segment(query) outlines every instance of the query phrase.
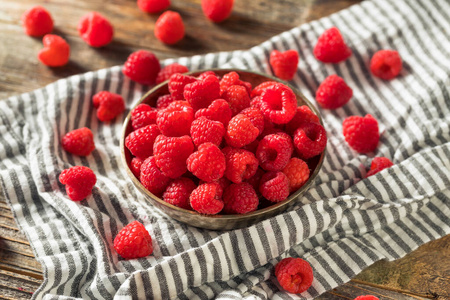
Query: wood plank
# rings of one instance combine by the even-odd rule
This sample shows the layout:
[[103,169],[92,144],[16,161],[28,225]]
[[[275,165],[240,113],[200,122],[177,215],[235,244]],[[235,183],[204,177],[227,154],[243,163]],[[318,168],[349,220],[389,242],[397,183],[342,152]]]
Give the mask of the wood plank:
[[41,284],[41,280],[36,279],[28,276],[22,275],[7,271],[0,270],[0,298],[13,299],[29,299],[36,290]]

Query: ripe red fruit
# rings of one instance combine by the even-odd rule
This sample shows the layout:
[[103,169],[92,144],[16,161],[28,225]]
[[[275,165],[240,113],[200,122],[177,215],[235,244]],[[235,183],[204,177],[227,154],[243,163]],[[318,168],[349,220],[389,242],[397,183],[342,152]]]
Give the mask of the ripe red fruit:
[[125,110],[125,106],[124,99],[120,95],[106,91],[101,91],[93,96],[93,104],[96,109],[97,107],[97,116],[99,120],[105,122],[113,119],[123,112]]
[[104,46],[108,44],[112,41],[113,37],[114,31],[113,27],[107,18],[100,14],[96,12],[90,12],[82,17],[79,22],[77,27],[79,34],[84,41],[89,45],[93,47],[100,47]]
[[334,74],[329,76],[321,83],[316,92],[316,101],[320,104],[322,108],[329,109],[335,109],[341,107],[347,103],[351,99],[353,92],[351,88],[345,83],[344,79]]
[[200,80],[198,80],[192,83],[188,84],[184,87],[184,97],[189,103],[195,111],[199,110],[199,109],[208,107],[212,102],[214,100],[218,99],[220,94],[220,88],[219,81],[216,76],[212,75]]
[[226,165],[225,156],[217,146],[211,143],[204,143],[199,146],[197,151],[192,153],[188,158],[186,162],[188,170],[192,173],[198,178],[206,182],[210,182],[215,181],[223,177],[225,171]]
[[257,86],[252,90],[251,95],[252,100],[257,96],[261,96],[261,95],[266,88],[271,87],[275,84],[279,83],[275,81],[267,81],[262,83]]
[[189,198],[191,193],[197,186],[191,179],[185,177],[181,177],[172,181],[168,186],[165,191],[163,195],[163,200],[175,206],[185,209],[192,209],[189,202]]
[[233,6],[234,0],[202,0],[201,3],[203,12],[206,17],[212,21],[217,23],[221,22],[228,18],[231,13]]
[[358,152],[363,153],[371,152],[375,150],[378,144],[379,140],[379,133],[378,124],[377,120],[373,118],[369,113],[364,117],[357,116],[353,116],[346,118],[343,122],[343,134],[349,146]]
[[265,89],[261,96],[260,103],[260,107],[259,107],[265,118],[276,124],[285,124],[289,122],[294,116],[296,112],[297,104],[297,100],[295,95],[291,89],[285,85],[280,83],[277,83],[272,86]]
[[165,95],[159,96],[156,102],[156,108],[159,110],[167,108],[172,102],[177,101],[169,94]]
[[179,100],[184,100],[184,92],[185,86],[189,84],[197,81],[198,80],[194,77],[182,74],[176,73],[171,76],[169,80],[168,87],[170,94],[174,99]]
[[255,127],[258,128],[260,134],[263,132],[264,128],[264,117],[260,110],[254,107],[248,107],[240,112],[240,114],[246,115],[250,120]]
[[59,181],[65,185],[67,195],[74,201],[80,201],[86,198],[91,192],[97,180],[95,173],[89,168],[84,166],[77,166],[67,169],[63,170],[59,176]]
[[270,55],[270,59],[269,61],[275,75],[279,78],[285,80],[292,80],[297,70],[299,60],[299,56],[297,51],[293,50],[288,50],[284,52],[280,52],[277,50],[273,50]]
[[140,128],[144,127],[148,125],[156,124],[157,113],[158,111],[154,108],[146,104],[142,103],[141,103],[134,108],[131,113],[131,119],[133,130],[136,130]]
[[156,164],[156,160],[154,156],[149,156],[143,163],[140,170],[141,172],[140,176],[140,180],[143,186],[152,193],[157,196],[160,196],[166,189],[171,179],[162,173],[160,169]]
[[250,107],[250,98],[248,93],[246,87],[239,85],[234,85],[227,88],[227,90],[222,95],[224,99],[228,102],[232,112],[233,117],[234,116],[244,109]]
[[287,165],[282,171],[287,177],[289,181],[289,189],[290,193],[294,192],[304,185],[309,178],[310,171],[308,166],[306,162],[298,158],[291,158]]
[[63,148],[68,152],[77,155],[82,156],[86,156],[90,154],[95,148],[95,146],[92,131],[88,128],[84,127],[69,132],[63,137],[61,143]]
[[186,160],[193,152],[194,146],[190,137],[186,135],[181,137],[169,137],[162,135],[160,135],[156,138],[153,149],[157,165],[165,175],[169,177],[174,179],[179,177],[184,174],[187,170]]
[[150,255],[153,251],[152,240],[150,235],[146,228],[139,221],[135,221],[122,228],[117,235],[114,240],[114,248],[120,256],[126,259],[132,259],[144,257]]
[[303,106],[298,106],[296,110],[296,113],[292,119],[286,125],[285,130],[289,135],[293,135],[295,133],[296,129],[298,129],[301,124],[310,122],[315,123],[320,123],[319,117],[307,106],[305,105],[301,105]]
[[38,59],[45,65],[52,67],[57,67],[66,65],[68,63],[70,55],[70,47],[66,41],[62,38],[56,35],[50,34],[44,35],[43,42],[44,48],[38,52]]
[[224,192],[223,198],[224,206],[224,212],[230,214],[243,214],[251,212],[256,210],[259,204],[259,200],[257,195],[253,187],[248,183],[244,182],[236,184],[232,183]]
[[352,53],[350,48],[346,44],[340,32],[336,27],[332,27],[324,32],[319,38],[313,52],[316,58],[320,61],[327,63],[338,63],[345,60],[350,57]]
[[225,147],[222,151],[224,153],[226,161],[226,167],[225,174],[226,178],[235,183],[239,183],[254,176],[258,168],[258,161],[254,154],[246,150],[229,147]]
[[143,11],[149,13],[157,13],[169,7],[170,5],[170,0],[138,0],[137,3],[138,7]]
[[149,85],[154,84],[157,76],[160,70],[160,64],[158,60],[155,55],[151,52],[144,50],[139,50],[130,54],[122,69],[123,74],[130,78],[132,80],[137,82],[141,84]]
[[370,176],[374,175],[382,170],[390,167],[394,165],[393,164],[392,162],[389,158],[383,157],[374,157],[371,163],[371,166],[369,171],[367,172],[366,177],[366,178]]
[[153,125],[148,125],[138,129],[132,132],[126,137],[125,141],[125,145],[130,151],[133,155],[143,160],[152,155],[153,155],[153,145],[158,135],[160,135],[160,130],[156,124],[151,124]]
[[193,209],[199,213],[204,214],[213,215],[219,213],[223,208],[224,204],[222,200],[223,189],[219,184],[215,182],[209,183],[204,183],[200,185],[191,193],[190,198],[190,204]]
[[53,28],[53,22],[52,18],[50,14],[46,9],[41,6],[34,6],[22,14],[21,20],[26,34],[30,36],[38,37],[43,36],[47,34],[52,32]]
[[201,118],[202,116],[208,119],[220,122],[226,127],[231,119],[232,113],[229,104],[225,100],[221,99],[215,99],[207,108],[199,109],[195,114],[195,119]]
[[169,65],[168,65],[161,69],[157,76],[156,80],[156,84],[162,83],[163,82],[169,79],[173,74],[180,73],[185,73],[189,71],[189,70],[186,66],[178,64],[179,63],[174,63]]
[[390,80],[398,76],[402,69],[402,60],[398,52],[393,50],[381,50],[376,52],[371,59],[370,64],[370,69],[373,75],[380,78],[384,80]]
[[193,121],[191,126],[190,133],[192,139],[195,145],[198,146],[204,143],[209,142],[214,144],[219,147],[222,141],[225,132],[225,128],[221,122],[210,120],[205,117],[201,117]]
[[178,137],[178,136],[189,135],[190,131],[191,124],[194,119],[194,113],[193,109],[189,105],[185,105],[186,101],[174,101],[166,108],[157,112],[157,124],[161,131],[161,133],[167,136]]
[[294,258],[290,257],[282,260],[276,265],[275,270],[275,275],[278,281],[283,288],[287,291],[294,294],[298,294],[303,292],[307,290],[312,284],[314,278],[313,271],[311,267],[308,262],[300,258]]
[[278,133],[276,134],[270,134],[266,136],[259,142],[258,147],[256,151],[256,157],[258,158],[259,164],[264,170],[271,171],[279,171],[283,169],[288,163],[290,159],[294,149],[291,137],[285,133]]
[[318,155],[323,152],[326,147],[327,141],[326,131],[322,125],[315,123],[302,123],[294,134],[294,145],[299,156],[303,159],[308,159]]
[[166,44],[172,45],[178,42],[184,37],[185,33],[185,27],[182,19],[179,13],[171,11],[166,11],[158,18],[155,24],[155,28],[154,32],[156,37],[161,41]]
[[139,179],[140,177],[140,169],[144,161],[136,157],[133,157],[130,163],[130,169],[136,178]]
[[371,295],[361,295],[363,296],[359,296],[354,299],[355,300],[379,300],[379,298],[375,296]]
[[285,200],[289,195],[289,181],[285,174],[281,172],[275,172],[271,171],[264,174],[261,179],[259,189],[263,197],[272,202],[280,202]]
[[228,145],[236,148],[240,148],[245,146],[256,140],[259,134],[259,131],[247,116],[242,114],[238,114],[231,119],[227,127],[227,130],[225,134],[225,139]]

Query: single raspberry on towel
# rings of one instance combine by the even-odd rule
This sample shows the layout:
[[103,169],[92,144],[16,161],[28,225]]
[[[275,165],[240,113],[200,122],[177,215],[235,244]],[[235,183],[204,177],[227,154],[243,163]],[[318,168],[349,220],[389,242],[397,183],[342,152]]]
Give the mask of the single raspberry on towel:
[[353,91],[346,83],[343,78],[342,78],[334,74],[327,77],[320,85],[316,92],[316,101],[320,104],[322,108],[329,109],[335,109],[343,106],[350,100],[353,95]]
[[190,130],[190,134],[193,141],[196,146],[198,146],[204,143],[209,142],[214,144],[219,147],[225,134],[225,127],[221,122],[217,121],[210,120],[205,117],[200,117],[192,122]]
[[289,195],[289,181],[287,177],[284,173],[271,171],[264,174],[261,179],[259,189],[263,197],[272,202],[277,202],[284,201]]
[[179,100],[184,100],[184,92],[185,86],[189,84],[197,81],[198,80],[194,77],[187,75],[176,73],[171,76],[169,80],[168,88],[171,95],[174,99]]
[[259,130],[252,122],[250,118],[242,114],[238,114],[231,119],[227,127],[227,130],[225,134],[225,139],[228,145],[236,148],[240,148],[247,145],[256,140],[259,134]]
[[224,95],[222,94],[231,86],[235,85],[239,85],[245,87],[249,95],[251,94],[252,88],[251,83],[243,81],[240,80],[239,74],[233,71],[224,75],[220,81],[220,95]]
[[143,186],[152,193],[156,195],[156,196],[160,196],[166,189],[171,179],[162,173],[162,172],[156,164],[156,160],[154,156],[151,156],[146,159],[141,166],[140,180]]
[[258,147],[256,151],[256,157],[258,158],[259,164],[264,170],[271,171],[279,171],[283,169],[288,163],[291,157],[294,150],[293,142],[289,135],[283,132],[279,132],[281,133],[272,134],[265,136],[259,143]]
[[137,179],[139,180],[141,171],[140,170],[143,163],[143,160],[136,157],[133,157],[130,163],[130,169]]
[[133,130],[136,130],[140,128],[144,127],[148,125],[156,124],[157,113],[158,111],[154,108],[149,105],[142,103],[141,103],[134,108],[131,113],[131,119]]
[[170,5],[170,0],[137,0],[137,4],[140,9],[144,12],[151,13],[157,13],[163,10],[168,8]]
[[125,139],[125,145],[130,151],[133,155],[143,160],[152,155],[153,155],[153,146],[156,139],[161,133],[157,125],[153,124],[138,129],[130,133]]
[[287,177],[289,181],[289,192],[291,193],[297,190],[306,183],[309,178],[310,172],[309,168],[306,162],[298,158],[291,158],[287,164],[282,171]]
[[202,0],[201,3],[202,9],[205,16],[210,20],[217,23],[223,21],[228,18],[231,13],[233,6],[234,0]]
[[216,76],[212,75],[200,80],[198,80],[192,83],[188,84],[184,87],[184,97],[191,105],[195,111],[204,108],[208,107],[213,101],[219,98],[220,94],[220,86],[219,81]]
[[113,27],[107,18],[100,14],[96,12],[90,12],[83,16],[80,20],[77,27],[79,34],[84,41],[88,44],[93,47],[100,47],[104,46],[108,44],[112,41],[113,37],[114,31]]
[[300,258],[294,258],[290,257],[282,260],[276,265],[275,270],[275,275],[278,281],[283,288],[287,291],[294,294],[298,294],[303,292],[307,290],[312,284],[314,277],[312,268],[308,262]]
[[229,147],[225,147],[222,151],[225,155],[226,163],[225,177],[234,183],[239,183],[254,176],[258,168],[258,161],[254,154],[246,150]]
[[229,103],[232,113],[233,116],[237,115],[239,112],[248,107],[250,107],[250,98],[248,93],[246,87],[239,85],[233,85],[228,88],[223,94],[223,99],[224,99]]
[[252,99],[257,96],[261,96],[261,95],[266,88],[271,87],[275,84],[279,83],[275,81],[267,81],[260,84],[253,89],[251,93],[251,97]]
[[157,124],[161,131],[161,133],[167,136],[177,137],[178,136],[189,135],[190,131],[191,124],[194,119],[194,112],[192,108],[184,101],[174,101],[166,108],[157,112]]
[[298,129],[301,124],[311,122],[316,123],[320,123],[319,118],[307,105],[301,105],[303,106],[298,106],[296,109],[296,113],[289,123],[287,123],[285,128],[286,132],[290,135],[293,135],[297,129]]
[[144,257],[149,255],[153,253],[152,239],[149,233],[144,225],[137,221],[134,221],[123,228],[122,228],[115,238],[114,241],[114,248],[120,256],[126,259],[132,259]]
[[202,214],[214,215],[218,213],[222,210],[224,206],[224,202],[222,200],[223,189],[219,184],[215,182],[209,183],[204,183],[200,185],[194,190],[192,192],[190,196],[190,204],[193,209],[198,212]]
[[215,145],[211,143],[207,142],[200,145],[197,151],[192,153],[188,158],[186,162],[188,170],[198,178],[206,182],[210,182],[215,181],[223,177],[225,171],[226,165],[225,157],[221,150]]
[[191,208],[189,201],[190,194],[197,186],[191,179],[184,177],[180,177],[180,178],[173,180],[167,187],[163,195],[163,200],[173,205],[181,208],[190,210]]
[[320,61],[326,63],[338,63],[345,60],[351,56],[352,52],[350,48],[346,44],[340,32],[336,27],[332,27],[324,32],[319,38],[313,52],[316,58]]
[[169,10],[160,15],[155,24],[154,34],[159,40],[166,44],[171,45],[175,44],[183,38],[185,34],[185,27],[182,19],[179,13]]
[[402,69],[402,60],[398,52],[394,50],[380,50],[375,53],[371,59],[370,64],[370,69],[373,75],[380,78],[384,80],[390,80],[398,76]]
[[297,70],[299,60],[299,56],[297,51],[293,50],[288,50],[284,52],[281,52],[277,50],[273,50],[270,55],[269,61],[275,75],[279,78],[285,80],[292,80]]
[[44,35],[43,42],[44,48],[39,51],[38,55],[38,59],[45,65],[52,67],[58,67],[66,65],[68,63],[70,55],[70,47],[68,43],[62,38],[56,35],[50,34]]
[[177,101],[169,94],[165,95],[159,96],[156,102],[156,109],[161,110],[167,108],[172,102]]
[[371,166],[369,171],[367,172],[366,177],[366,178],[370,176],[374,175],[382,170],[390,167],[393,166],[393,162],[388,158],[384,157],[374,157],[371,163]]
[[266,88],[263,92],[261,96],[260,103],[260,109],[263,114],[265,118],[276,124],[285,124],[289,122],[294,116],[296,112],[297,102],[296,96],[290,88],[283,84],[277,83],[270,87]]
[[70,199],[74,201],[80,201],[86,198],[91,192],[97,180],[95,173],[89,168],[84,166],[75,166],[68,169],[63,170],[59,176],[59,181],[65,185],[66,192]]
[[104,122],[112,120],[120,114],[125,110],[125,106],[124,99],[120,95],[106,91],[101,91],[93,96],[93,104],[96,109],[97,107],[97,116],[99,120]]
[[43,36],[52,32],[53,28],[53,20],[49,12],[43,7],[38,5],[39,6],[34,6],[22,14],[21,18],[22,24],[24,28],[26,34],[30,36],[37,37]]
[[224,212],[228,214],[243,214],[251,212],[256,210],[259,204],[259,200],[257,195],[253,187],[248,183],[244,182],[239,184],[234,183],[229,186],[227,190],[226,189],[223,196],[224,208]]
[[379,140],[379,131],[378,124],[377,120],[373,118],[369,113],[364,117],[357,116],[353,116],[346,118],[343,122],[343,134],[349,146],[358,152],[363,153],[371,152],[375,150],[378,144]]
[[168,137],[163,135],[159,135],[155,141],[153,150],[157,165],[165,175],[169,177],[174,179],[179,177],[184,174],[187,170],[186,159],[192,154],[194,149],[194,145],[190,137],[186,135],[181,137]]
[[155,83],[158,74],[160,70],[160,64],[158,60],[155,55],[151,52],[144,50],[139,50],[129,55],[124,65],[122,70],[123,74],[130,78],[132,80],[138,83],[146,85],[150,85]]
[[240,112],[240,114],[246,115],[250,120],[255,127],[258,128],[260,134],[263,132],[264,128],[264,117],[260,110],[254,107],[248,107]]
[[168,65],[161,69],[157,76],[156,80],[156,84],[162,83],[163,82],[169,79],[173,74],[180,73],[184,73],[189,72],[189,70],[186,66],[178,64],[179,63],[174,63],[169,65]]
[[232,112],[230,106],[226,100],[222,99],[215,99],[207,108],[199,109],[195,114],[195,120],[203,116],[208,119],[221,122],[226,128],[232,116]]
[[86,156],[90,154],[95,148],[94,140],[92,131],[88,128],[84,127],[68,132],[62,139],[62,147],[68,152],[80,156]]
[[294,145],[296,149],[298,155],[303,159],[308,159],[318,155],[323,152],[326,147],[327,141],[326,131],[322,125],[315,123],[310,122],[301,124],[294,134]]
[[371,295],[361,295],[363,296],[359,296],[354,299],[355,300],[379,300],[379,298],[375,296]]

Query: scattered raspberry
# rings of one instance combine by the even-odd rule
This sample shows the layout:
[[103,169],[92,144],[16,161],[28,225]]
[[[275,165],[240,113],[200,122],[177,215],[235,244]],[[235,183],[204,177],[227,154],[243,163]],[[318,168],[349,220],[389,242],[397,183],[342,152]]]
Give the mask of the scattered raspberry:
[[186,85],[184,89],[184,97],[191,105],[194,109],[196,111],[202,108],[208,107],[212,102],[214,100],[218,99],[220,94],[220,86],[219,81],[216,76],[209,76],[201,80],[199,80],[192,83]]
[[138,0],[137,3],[138,7],[144,12],[151,13],[157,13],[168,8],[170,5],[170,0]]
[[362,295],[364,296],[359,296],[354,299],[355,300],[379,300],[379,298],[375,296],[371,295]]
[[190,210],[191,208],[189,201],[190,193],[198,186],[190,179],[185,177],[181,177],[172,181],[168,186],[166,190],[163,195],[163,200],[173,205],[181,208]]
[[347,103],[351,98],[353,94],[352,90],[346,83],[343,78],[342,78],[334,74],[327,77],[320,85],[316,92],[316,101],[320,104],[322,108],[329,109],[335,109],[341,107]]
[[378,124],[377,120],[373,118],[369,113],[364,117],[357,116],[353,116],[346,118],[343,122],[343,134],[349,146],[358,152],[363,153],[371,152],[375,150],[378,144],[379,140],[379,133]]
[[152,155],[153,155],[153,146],[157,136],[161,134],[160,130],[156,124],[152,124],[138,129],[132,132],[126,137],[125,141],[125,145],[130,151],[133,155],[143,160]]
[[394,50],[381,50],[376,52],[371,59],[370,64],[370,69],[373,75],[380,78],[384,80],[390,80],[398,76],[402,69],[402,60],[398,52]]
[[189,135],[191,124],[194,119],[194,112],[191,106],[183,105],[184,101],[174,101],[165,109],[158,111],[157,116],[157,124],[160,129],[162,134],[173,137],[177,137],[185,135]]
[[86,198],[91,192],[97,180],[95,173],[89,168],[84,166],[75,166],[68,169],[63,170],[59,176],[59,181],[65,185],[66,192],[70,199],[74,201],[80,201]]
[[139,179],[140,177],[140,169],[144,161],[136,157],[133,157],[130,163],[130,169],[135,176],[135,177]]
[[185,34],[185,27],[182,19],[179,13],[169,10],[160,15],[155,24],[154,35],[161,41],[166,44],[171,45],[175,44],[183,38]]
[[392,162],[389,158],[383,157],[374,157],[371,163],[371,166],[369,171],[367,172],[366,177],[366,178],[370,176],[374,175],[382,170],[390,167],[394,165],[393,164]]
[[255,127],[258,128],[260,134],[263,132],[264,128],[264,117],[260,110],[254,107],[250,107],[241,111],[240,114],[246,115],[250,120]]
[[99,120],[104,122],[112,120],[120,114],[125,110],[125,106],[124,99],[120,95],[108,92],[109,91],[101,91],[93,96],[93,104],[96,109],[97,107],[97,116]]
[[239,85],[245,87],[249,95],[251,94],[252,88],[251,84],[249,82],[245,82],[240,80],[239,77],[238,73],[237,73],[233,71],[228,73],[224,75],[220,81],[220,95],[224,94],[228,88],[234,85]]
[[206,71],[197,76],[198,81],[199,80],[202,80],[209,76],[216,76],[220,82],[220,78],[215,72],[211,71]]
[[170,93],[173,98],[177,100],[184,100],[184,90],[185,86],[189,84],[197,81],[198,80],[194,77],[177,73],[170,77],[168,86],[169,90]]
[[157,165],[165,175],[169,177],[174,179],[184,174],[187,170],[186,161],[189,156],[193,153],[194,146],[190,137],[186,135],[181,137],[169,137],[162,135],[160,135],[156,138],[153,149]]
[[223,208],[224,204],[222,198],[223,191],[221,187],[218,183],[213,182],[211,183],[205,183],[200,185],[191,193],[190,198],[190,204],[193,209],[198,212],[202,214],[214,215],[220,212]]
[[276,124],[285,124],[289,122],[294,116],[296,112],[297,102],[296,96],[290,88],[285,85],[281,84],[276,84],[271,87],[265,89],[261,96],[260,109],[264,116],[272,122]]
[[316,123],[320,123],[319,117],[306,105],[301,105],[303,106],[298,106],[296,110],[296,113],[289,123],[286,124],[286,132],[290,135],[294,135],[295,131],[301,124],[311,122]]
[[226,147],[221,151],[225,154],[226,164],[225,176],[234,183],[239,183],[254,176],[258,168],[258,161],[253,153],[243,149],[239,149],[230,147]]
[[298,294],[303,292],[307,290],[312,284],[314,277],[312,268],[308,262],[300,258],[294,258],[290,257],[282,260],[276,265],[275,271],[275,275],[278,281],[283,288],[287,291],[294,294]]
[[309,178],[310,171],[308,166],[306,162],[298,158],[291,158],[286,166],[282,171],[287,177],[289,181],[289,192],[291,193],[297,190],[306,183]]
[[161,170],[157,166],[155,157],[151,156],[146,159],[141,166],[140,180],[143,186],[152,193],[157,196],[159,196],[164,192],[170,181],[170,178],[163,174]]
[[313,52],[316,58],[320,61],[327,63],[338,63],[345,60],[351,56],[352,52],[350,48],[346,44],[340,32],[336,27],[332,27],[324,32],[319,38]]
[[233,4],[234,0],[202,0],[201,3],[203,12],[206,17],[212,21],[217,23],[223,21],[228,18],[231,13],[233,6]]
[[114,248],[120,256],[126,259],[132,259],[144,257],[150,255],[153,251],[152,240],[150,235],[144,225],[137,221],[135,221],[122,228],[117,235],[114,240]]
[[259,204],[259,200],[257,195],[255,191],[252,186],[248,183],[242,182],[244,183],[232,184],[226,189],[223,196],[224,208],[224,212],[228,214],[243,214],[251,212],[256,210]]
[[259,189],[263,197],[272,202],[280,202],[285,200],[289,195],[289,181],[287,177],[284,173],[271,171],[264,174],[261,179]]
[[169,79],[173,74],[180,73],[184,73],[189,72],[189,70],[186,66],[178,64],[179,63],[175,63],[168,65],[161,69],[157,76],[156,80],[156,84],[159,84]]
[[100,47],[104,46],[108,44],[112,41],[114,32],[113,26],[111,24],[105,17],[100,14],[96,12],[90,12],[82,17],[79,22],[77,27],[80,37],[89,45],[93,47]]
[[256,157],[258,158],[259,164],[264,170],[271,171],[279,171],[283,169],[287,164],[292,155],[294,148],[292,140],[288,134],[284,133],[279,133],[275,134],[271,134],[264,137],[259,143],[256,153]]
[[154,108],[149,105],[141,103],[134,108],[131,113],[131,119],[133,130],[136,130],[140,128],[144,127],[148,125],[156,124],[157,113],[158,111]]
[[62,38],[56,35],[50,34],[44,35],[43,42],[44,48],[39,51],[38,55],[38,59],[45,65],[52,67],[58,67],[66,65],[68,63],[70,55],[70,47],[66,41]]
[[191,154],[186,161],[188,170],[194,174],[198,178],[206,182],[209,182],[217,180],[223,177],[226,167],[225,156],[217,146],[211,143],[204,143],[199,146],[197,151]]
[[24,12],[21,18],[26,35],[37,37],[43,36],[52,32],[53,28],[53,22],[52,18],[50,14],[46,9],[41,6],[35,6]]
[[159,96],[156,102],[156,107],[159,111],[160,110],[167,108],[172,102],[177,101],[169,94],[165,95]]
[[300,158],[304,159],[308,159],[318,155],[323,152],[326,147],[327,141],[326,131],[322,125],[315,123],[302,123],[299,128],[295,131],[294,136],[294,145]]
[[280,52],[277,50],[273,50],[270,55],[270,64],[274,72],[275,76],[281,79],[286,80],[292,80],[297,70],[299,60],[299,56],[297,51],[293,50],[288,50],[284,52]]
[[193,141],[196,146],[198,146],[204,143],[209,142],[214,144],[219,147],[225,134],[225,127],[221,122],[210,120],[205,117],[200,117],[192,122],[190,130],[190,134]]
[[240,148],[251,143],[258,137],[259,133],[258,129],[247,116],[242,114],[238,114],[231,119],[227,127],[227,130],[225,135],[225,139],[228,145],[236,148]]
[[251,97],[252,99],[257,96],[261,96],[263,92],[266,88],[272,87],[274,85],[279,83],[275,81],[267,81],[260,84],[253,89],[251,93]]
[[226,128],[228,124],[231,119],[232,113],[229,105],[228,102],[222,99],[215,99],[207,108],[201,109],[199,109],[195,114],[195,119],[197,119],[203,116],[207,118],[208,119],[221,122]]
[[62,146],[66,151],[75,155],[82,156],[86,156],[90,154],[95,148],[94,140],[92,131],[88,128],[84,127],[68,132],[62,139]]
[[259,194],[259,187],[262,176],[265,174],[265,171],[260,168],[257,168],[257,170],[253,176],[246,180],[246,182],[250,184],[254,189],[257,194]]
[[239,112],[248,107],[250,107],[250,98],[246,88],[244,86],[238,85],[234,85],[230,87],[223,93],[223,98],[229,103],[232,113],[233,116],[237,115]]
[[158,60],[154,54],[148,51],[144,50],[139,50],[130,54],[122,69],[123,74],[140,84],[149,85],[154,84],[157,76],[160,70],[160,64]]

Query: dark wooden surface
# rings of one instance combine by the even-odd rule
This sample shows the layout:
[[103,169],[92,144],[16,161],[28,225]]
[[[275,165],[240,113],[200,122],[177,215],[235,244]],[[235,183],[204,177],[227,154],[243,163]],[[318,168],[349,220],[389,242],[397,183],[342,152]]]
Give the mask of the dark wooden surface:
[[[359,2],[359,0],[288,0],[281,1],[265,0],[236,0],[232,16],[226,21],[218,25],[209,22],[203,17],[200,6],[200,0],[173,0],[171,9],[180,12],[185,22],[187,35],[179,44],[169,47],[162,44],[153,37],[153,28],[157,15],[149,15],[142,12],[137,8],[135,0],[49,0],[45,1],[15,0],[0,0],[0,99],[35,89],[67,76],[101,68],[122,64],[131,52],[140,49],[152,50],[159,58],[163,58],[229,50],[244,49],[254,46],[279,33],[299,24],[325,16]],[[424,245],[400,260],[392,262],[380,261],[367,269],[350,282],[323,295],[319,299],[352,299],[359,295],[372,294],[384,299],[450,299],[450,235]],[[11,211],[3,197],[0,197],[0,298],[11,299],[29,299],[43,280],[41,266],[35,259],[31,248],[26,238],[18,229]],[[72,53],[69,64],[65,67],[52,69],[44,66],[37,60],[37,53],[42,46],[40,39],[32,38],[25,35],[20,24],[20,15],[33,4],[43,5],[52,13],[55,23],[55,32],[69,41]],[[76,25],[82,15],[92,10],[99,11],[110,19],[115,27],[115,37],[113,43],[104,48],[94,49],[89,47],[77,36]]]

